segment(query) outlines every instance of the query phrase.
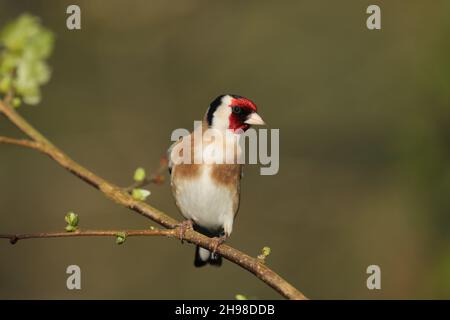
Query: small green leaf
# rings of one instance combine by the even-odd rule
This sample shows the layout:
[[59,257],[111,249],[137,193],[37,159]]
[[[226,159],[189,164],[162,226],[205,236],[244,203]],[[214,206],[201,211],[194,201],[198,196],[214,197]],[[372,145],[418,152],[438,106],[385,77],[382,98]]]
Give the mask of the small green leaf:
[[11,76],[11,74],[16,66],[20,57],[21,56],[16,53],[10,52],[3,52],[1,56],[2,58],[0,65],[0,73],[5,76]]
[[78,215],[72,212],[68,212],[65,217],[65,221],[67,222],[67,227],[66,225],[65,229],[67,232],[72,232],[77,230],[77,228],[79,220]]
[[146,178],[146,174],[145,169],[144,169],[141,167],[138,168],[137,168],[134,174],[134,181],[138,182],[142,182]]
[[131,194],[134,199],[142,201],[145,201],[150,194],[151,194],[150,191],[143,189],[133,189]]
[[153,226],[150,226],[149,229],[151,230],[155,230],[157,229]]
[[0,92],[6,93],[12,90],[19,97],[21,97],[23,102],[32,105],[39,103],[41,99],[41,94],[40,87],[50,79],[51,72],[46,60],[52,52],[54,41],[54,37],[53,33],[41,25],[39,18],[27,14],[23,14],[18,18],[6,25],[0,32]]
[[12,101],[12,103],[13,107],[18,108],[21,104],[21,99],[17,97],[15,97]]
[[12,80],[10,76],[4,76],[0,81],[0,91],[4,93],[6,93],[10,90],[11,86]]
[[263,246],[262,253],[265,257],[269,256],[271,252],[271,248],[266,246],[264,248]]
[[126,239],[126,234],[123,232],[121,232],[117,234],[116,240],[116,244],[120,245],[124,243]]
[[68,212],[65,217],[65,221],[66,221],[68,225],[75,227],[78,225],[79,219],[78,215],[73,212]]
[[265,246],[265,247],[262,248],[261,254],[257,256],[258,260],[260,260],[261,263],[265,263],[265,259],[270,255],[271,251],[270,247]]
[[67,225],[65,228],[66,231],[69,232],[73,232],[77,230],[77,227],[75,226]]
[[241,294],[236,294],[235,297],[236,300],[247,300],[249,299],[245,296]]

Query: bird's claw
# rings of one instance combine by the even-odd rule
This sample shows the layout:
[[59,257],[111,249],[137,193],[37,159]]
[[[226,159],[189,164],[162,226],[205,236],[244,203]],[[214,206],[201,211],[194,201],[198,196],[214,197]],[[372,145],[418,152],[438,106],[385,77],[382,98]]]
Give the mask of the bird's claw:
[[179,236],[182,243],[183,243],[184,237],[187,230],[189,230],[193,229],[193,224],[192,220],[186,220],[178,224],[179,232]]
[[226,241],[227,237],[226,235],[221,235],[223,236],[217,237],[212,238],[213,241],[212,254],[215,254],[219,246],[223,244]]

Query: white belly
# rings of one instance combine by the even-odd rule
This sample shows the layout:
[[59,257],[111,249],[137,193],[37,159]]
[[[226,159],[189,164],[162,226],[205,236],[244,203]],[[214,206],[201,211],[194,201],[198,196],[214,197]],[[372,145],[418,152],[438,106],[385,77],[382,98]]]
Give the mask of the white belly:
[[231,234],[235,212],[233,212],[233,194],[225,187],[212,182],[209,172],[210,166],[203,165],[201,173],[198,178],[177,181],[174,192],[177,204],[184,217],[192,220],[198,225],[211,231],[217,231],[223,228],[226,233]]

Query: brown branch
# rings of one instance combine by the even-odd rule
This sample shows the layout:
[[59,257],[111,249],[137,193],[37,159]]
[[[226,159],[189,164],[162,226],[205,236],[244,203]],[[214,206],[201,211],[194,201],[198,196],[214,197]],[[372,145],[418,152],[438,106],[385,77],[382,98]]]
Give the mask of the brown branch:
[[[0,111],[18,128],[29,137],[32,141],[7,138],[0,139],[0,143],[7,143],[37,150],[47,155],[70,172],[94,187],[98,189],[108,198],[150,219],[167,228],[173,229],[179,225],[179,221],[172,218],[161,211],[143,202],[136,200],[129,195],[127,191],[108,181],[96,175],[87,169],[78,164],[44,137],[41,133],[34,128],[12,108],[3,101],[0,100]],[[217,253],[232,262],[244,268],[269,285],[283,296],[289,299],[307,299],[303,294],[272,270],[256,258],[249,256],[238,250],[224,244],[217,247]],[[184,240],[189,242],[211,250],[215,247],[212,239],[192,230],[187,230],[184,235]]]
[[40,150],[40,146],[38,142],[37,144],[36,142],[24,139],[17,139],[8,137],[0,136],[0,145],[1,143],[6,144],[10,144],[14,145],[19,146]]
[[10,239],[11,244],[15,244],[20,240],[42,238],[51,238],[74,237],[84,237],[88,236],[93,237],[99,236],[108,237],[116,237],[121,235],[125,235],[126,237],[141,236],[158,236],[177,237],[177,229],[167,229],[163,230],[159,229],[155,229],[153,230],[77,230],[73,232],[43,232],[39,233],[17,234],[0,234],[0,239]]

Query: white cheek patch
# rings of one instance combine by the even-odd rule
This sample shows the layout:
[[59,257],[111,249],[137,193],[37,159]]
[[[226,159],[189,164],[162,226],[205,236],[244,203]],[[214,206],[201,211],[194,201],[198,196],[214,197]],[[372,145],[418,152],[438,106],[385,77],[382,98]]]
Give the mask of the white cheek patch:
[[232,101],[232,97],[230,96],[226,96],[222,98],[222,102],[220,106],[218,107],[214,113],[214,115],[212,123],[212,128],[220,130],[224,130],[229,128],[229,119],[231,112],[232,112],[230,107],[229,107]]

